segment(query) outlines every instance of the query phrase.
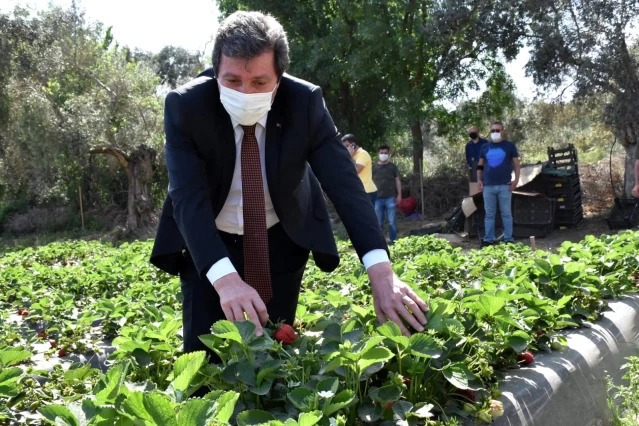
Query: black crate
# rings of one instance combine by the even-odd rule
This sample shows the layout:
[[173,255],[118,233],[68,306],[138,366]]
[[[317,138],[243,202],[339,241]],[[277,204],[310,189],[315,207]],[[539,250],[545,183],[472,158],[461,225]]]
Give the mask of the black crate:
[[541,175],[543,183],[550,187],[571,186],[579,185],[580,181],[578,174],[560,175],[543,174]]
[[569,144],[568,147],[564,148],[555,149],[550,147],[547,149],[549,161],[552,164],[556,166],[577,165],[578,163],[578,157],[577,152],[573,144]]
[[615,202],[607,221],[609,229],[629,229],[639,225],[639,199],[633,198],[615,198]]
[[566,210],[575,209],[582,206],[582,196],[580,192],[578,196],[560,196],[554,199],[556,203],[556,209],[561,211]]
[[555,201],[544,196],[540,197],[536,197],[523,195],[513,194],[513,203],[512,212],[514,224],[521,225],[552,225],[555,211]]
[[576,227],[583,221],[583,217],[581,217],[581,218],[574,222],[570,223],[555,223],[554,225],[554,229],[563,230],[571,229]]
[[566,185],[558,183],[548,187],[546,193],[547,196],[551,198],[577,198],[581,196],[581,187],[579,183],[570,185]]
[[555,226],[560,225],[574,226],[578,224],[582,221],[584,217],[584,213],[583,209],[579,209],[579,210],[565,214],[559,213],[555,213],[555,223],[554,221]]
[[583,216],[583,205],[578,206],[570,209],[561,209],[555,208],[554,216],[555,222],[562,219],[568,219],[580,216]]
[[549,162],[544,164],[541,175],[563,176],[578,175],[579,173],[578,164],[569,163],[565,164],[554,164]]

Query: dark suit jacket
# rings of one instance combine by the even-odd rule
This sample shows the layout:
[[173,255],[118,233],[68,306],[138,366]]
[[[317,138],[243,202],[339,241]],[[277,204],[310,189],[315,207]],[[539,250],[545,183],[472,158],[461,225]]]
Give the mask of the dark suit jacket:
[[[268,186],[276,214],[289,237],[298,245],[311,251],[318,266],[325,271],[334,270],[340,262],[322,190],[329,196],[345,226],[360,258],[372,249],[388,249],[375,214],[348,152],[341,142],[338,132],[326,107],[319,87],[288,75],[283,75],[267,120],[265,154],[265,165]],[[219,89],[212,70],[207,70],[191,82],[169,93],[165,102],[165,156],[169,177],[169,192],[164,205],[151,258],[152,263],[166,272],[177,274],[186,253],[191,256],[200,275],[204,279],[210,267],[228,254],[215,225],[215,219],[221,210],[229,193],[235,166],[236,144],[230,117],[219,100]]]

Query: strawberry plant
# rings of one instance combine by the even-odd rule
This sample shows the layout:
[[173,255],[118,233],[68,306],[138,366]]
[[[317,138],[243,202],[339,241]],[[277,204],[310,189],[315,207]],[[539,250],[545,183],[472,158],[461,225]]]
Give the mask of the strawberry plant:
[[[387,424],[454,425],[464,418],[486,423],[502,414],[498,379],[506,368],[518,368],[538,351],[565,350],[564,332],[600,317],[610,299],[637,290],[639,232],[622,232],[615,236],[589,237],[578,243],[565,243],[555,252],[534,251],[523,245],[494,246],[466,253],[432,237],[401,239],[392,248],[395,272],[430,304],[426,331],[405,338],[394,323],[378,324],[365,270],[346,243],[339,244],[342,261],[334,273],[322,273],[312,261],[308,264],[293,328],[268,329],[258,338],[251,323],[220,321],[201,340],[219,356],[220,363],[208,364],[205,353],[181,354],[181,299],[179,279],[165,275],[148,264],[151,241],[113,245],[96,242],[64,242],[37,248],[4,250],[0,256],[0,403],[0,423],[53,423],[82,424],[103,419],[109,422],[159,424],[193,424],[195,418],[219,424],[324,425]],[[106,357],[104,350],[111,352],[100,371],[76,360]]]

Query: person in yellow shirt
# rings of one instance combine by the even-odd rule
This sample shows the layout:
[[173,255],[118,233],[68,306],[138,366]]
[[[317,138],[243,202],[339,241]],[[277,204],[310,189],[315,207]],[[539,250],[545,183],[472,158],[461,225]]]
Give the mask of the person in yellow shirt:
[[377,188],[372,178],[372,161],[369,153],[359,146],[355,137],[353,134],[348,134],[342,137],[342,142],[349,151],[355,163],[356,168],[365,190],[371,200],[372,205],[374,206],[377,195]]

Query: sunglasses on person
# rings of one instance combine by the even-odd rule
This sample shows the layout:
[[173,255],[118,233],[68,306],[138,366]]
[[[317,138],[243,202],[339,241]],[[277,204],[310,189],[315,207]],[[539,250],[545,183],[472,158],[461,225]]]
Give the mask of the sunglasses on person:
[[492,129],[491,128],[490,133],[500,133],[501,131],[501,129]]

